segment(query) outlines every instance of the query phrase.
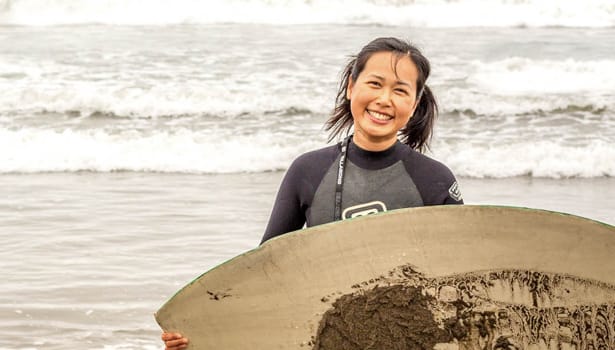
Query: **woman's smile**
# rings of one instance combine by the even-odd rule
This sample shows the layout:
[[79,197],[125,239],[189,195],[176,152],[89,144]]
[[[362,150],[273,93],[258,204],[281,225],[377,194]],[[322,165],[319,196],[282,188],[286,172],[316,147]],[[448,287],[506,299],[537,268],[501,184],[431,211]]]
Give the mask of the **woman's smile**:
[[385,123],[394,118],[393,116],[375,111],[367,109],[366,111],[375,122],[380,123]]

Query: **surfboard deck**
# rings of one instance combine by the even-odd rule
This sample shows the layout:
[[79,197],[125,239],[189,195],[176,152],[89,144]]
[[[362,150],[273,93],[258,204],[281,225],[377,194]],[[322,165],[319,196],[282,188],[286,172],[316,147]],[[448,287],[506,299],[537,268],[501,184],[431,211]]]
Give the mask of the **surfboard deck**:
[[[441,310],[433,313],[435,322],[440,328],[452,318],[461,325],[460,302],[474,316],[491,322],[492,333],[502,339],[507,331],[523,326],[525,316],[514,313],[520,307],[534,312],[548,313],[556,322],[557,341],[572,343],[577,340],[563,335],[569,327],[571,335],[577,329],[570,325],[577,309],[594,306],[606,308],[606,316],[614,318],[604,340],[608,349],[615,349],[615,313],[612,306],[615,300],[615,227],[572,215],[525,208],[465,205],[426,207],[404,209],[322,225],[279,236],[206,272],[183,288],[160,308],[154,316],[163,330],[181,333],[190,340],[189,349],[325,349],[323,338],[327,330],[323,319],[331,316],[342,301],[369,295],[378,289],[399,285],[416,288],[429,297],[426,308]],[[449,344],[485,341],[485,335],[466,334],[449,340]],[[530,334],[513,339],[522,346],[540,341]],[[540,340],[546,344],[551,340]]]

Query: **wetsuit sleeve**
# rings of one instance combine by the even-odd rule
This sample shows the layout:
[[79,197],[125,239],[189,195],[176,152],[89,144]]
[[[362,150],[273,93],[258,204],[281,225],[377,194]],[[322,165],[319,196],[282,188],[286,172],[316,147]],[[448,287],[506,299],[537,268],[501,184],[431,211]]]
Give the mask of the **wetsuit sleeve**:
[[304,226],[306,220],[304,212],[301,207],[300,190],[299,186],[301,179],[301,170],[297,159],[290,167],[285,175],[277,194],[269,221],[261,242],[261,244],[272,238],[282,234],[300,229]]
[[261,242],[261,244],[267,240],[280,235],[303,228],[308,218],[306,216],[310,209],[314,195],[323,178],[339,154],[340,149],[339,144],[306,153],[300,156],[292,163],[284,177],[274,203],[270,219]]
[[452,172],[443,164],[416,152],[412,151],[405,160],[406,168],[417,186],[423,200],[425,206],[433,205],[464,204],[462,196],[457,182]]
[[450,171],[450,170],[442,165],[438,167],[439,169],[434,169],[433,180],[424,186],[422,186],[422,195],[424,198],[425,205],[439,205],[460,204],[464,204],[458,184],[454,176]]

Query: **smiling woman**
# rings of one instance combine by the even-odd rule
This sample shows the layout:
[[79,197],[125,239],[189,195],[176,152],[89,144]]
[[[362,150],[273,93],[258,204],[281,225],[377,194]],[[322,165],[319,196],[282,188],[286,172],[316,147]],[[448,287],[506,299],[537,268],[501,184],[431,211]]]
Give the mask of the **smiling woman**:
[[[347,135],[341,143],[301,155],[292,163],[281,184],[262,242],[286,233],[308,227],[395,209],[432,205],[464,204],[455,177],[446,166],[420,153],[427,147],[437,110],[435,100],[430,90],[425,84],[430,72],[429,62],[413,45],[395,38],[378,38],[369,43],[345,68],[337,96],[335,110],[325,126],[331,133],[331,139],[342,134]],[[188,340],[179,333],[163,333],[162,338],[168,350],[178,350],[187,346]]]
[[377,151],[386,149],[393,145],[397,139],[398,131],[405,127],[415,110],[417,103],[415,82],[418,74],[416,66],[407,56],[396,60],[394,54],[390,52],[377,52],[371,56],[362,72],[356,81],[350,80],[347,89],[347,97],[350,101],[351,111],[353,117],[355,135],[353,141],[361,148]]

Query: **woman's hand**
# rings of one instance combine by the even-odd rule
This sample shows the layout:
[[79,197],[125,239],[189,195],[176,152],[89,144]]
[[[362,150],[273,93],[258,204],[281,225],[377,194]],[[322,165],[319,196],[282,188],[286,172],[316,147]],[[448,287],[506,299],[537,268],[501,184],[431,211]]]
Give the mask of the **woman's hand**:
[[188,344],[188,339],[183,337],[180,333],[171,333],[163,332],[161,338],[165,344],[165,350],[176,350],[185,349]]

